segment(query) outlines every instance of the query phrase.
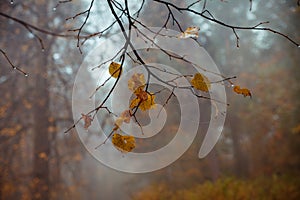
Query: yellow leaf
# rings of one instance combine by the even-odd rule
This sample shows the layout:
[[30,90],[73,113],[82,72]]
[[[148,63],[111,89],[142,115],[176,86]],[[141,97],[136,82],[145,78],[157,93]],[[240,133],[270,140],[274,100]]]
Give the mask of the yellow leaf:
[[129,108],[132,109],[138,105],[140,101],[140,99],[138,98],[133,99],[130,103],[130,104]]
[[109,67],[109,72],[112,77],[117,78],[119,75],[121,71],[120,67],[122,66],[118,63],[112,62]]
[[[148,94],[147,92],[147,96],[146,100],[143,100],[138,97],[137,97],[131,101],[130,105],[130,109],[131,109],[138,106],[139,105],[139,108],[143,111],[145,111],[156,107],[155,100],[154,102],[155,98],[155,95],[153,94]],[[141,101],[141,103],[139,102]],[[140,103],[140,105],[138,104]]]
[[156,107],[156,105],[154,101],[155,99],[155,95],[151,94],[147,94],[148,96],[147,100],[143,101],[140,106],[140,109],[144,111],[151,109]]
[[136,92],[134,92],[137,97],[142,101],[146,101],[148,98],[148,93],[145,91],[140,87],[136,90],[134,91]]
[[128,81],[128,88],[133,92],[137,90],[139,88],[144,89],[145,85],[145,79],[144,74],[138,73],[134,73],[136,74],[133,74],[131,78]]
[[90,117],[92,116],[90,115],[81,114],[84,121],[84,128],[86,129],[92,124],[90,123],[94,120]]
[[198,38],[198,33],[200,29],[199,27],[193,26],[194,27],[189,27],[182,33],[177,37],[179,38]]
[[210,88],[210,82],[208,78],[202,74],[198,73],[196,73],[191,81],[191,85],[196,89],[199,90],[206,92],[208,92]]
[[238,94],[242,94],[244,97],[249,96],[250,96],[251,99],[252,96],[250,90],[246,88],[240,88],[240,86],[235,86],[232,88],[234,89],[232,90]]
[[133,136],[129,136],[125,135],[124,136],[117,133],[114,133],[112,139],[112,143],[119,151],[124,152],[128,152],[132,151],[135,147],[135,138]]

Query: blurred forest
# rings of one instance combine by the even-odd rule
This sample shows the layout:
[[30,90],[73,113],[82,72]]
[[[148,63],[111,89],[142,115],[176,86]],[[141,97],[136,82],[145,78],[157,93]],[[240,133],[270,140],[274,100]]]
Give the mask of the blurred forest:
[[[227,97],[230,104],[227,111],[226,123],[220,140],[210,154],[203,159],[198,159],[198,152],[203,138],[201,134],[202,126],[193,144],[183,156],[170,166],[154,172],[143,174],[130,174],[118,172],[103,165],[93,158],[85,149],[78,138],[75,130],[71,130],[67,135],[63,132],[73,123],[72,110],[72,90],[76,73],[86,53],[93,48],[93,43],[97,40],[104,40],[119,29],[113,26],[110,31],[100,37],[90,37],[81,48],[83,54],[78,50],[76,37],[65,35],[76,35],[76,32],[68,31],[81,25],[85,18],[80,16],[74,20],[65,20],[88,8],[91,3],[87,0],[75,0],[60,4],[56,1],[36,0],[0,0],[0,47],[14,64],[30,75],[27,77],[13,69],[1,53],[0,60],[0,199],[70,199],[74,200],[83,199],[212,199],[300,199],[300,65],[299,49],[284,38],[269,32],[247,30],[238,32],[240,39],[240,47],[236,48],[236,38],[231,30],[188,14],[174,13],[180,20],[182,28],[194,25],[200,26],[199,41],[209,53],[223,74],[238,76],[238,84],[249,87],[254,96],[250,99],[228,92]],[[296,1],[286,0],[252,1],[252,10],[249,12],[249,1],[207,1],[207,8],[216,18],[228,23],[249,26],[262,21],[270,21],[269,26],[300,42],[300,8]],[[84,35],[95,33],[108,25],[114,20],[105,1],[95,1],[90,18],[82,31]],[[148,26],[162,26],[167,15],[167,9],[152,1],[146,1],[140,17]],[[4,16],[3,13],[26,22],[44,30],[48,30],[56,35],[31,30],[21,24]],[[130,1],[131,9],[136,10],[141,1]],[[93,74],[87,74],[87,87],[94,78]],[[34,33],[43,41],[43,48]],[[183,3],[179,0],[174,0],[173,3]],[[195,9],[202,9],[195,4]]]

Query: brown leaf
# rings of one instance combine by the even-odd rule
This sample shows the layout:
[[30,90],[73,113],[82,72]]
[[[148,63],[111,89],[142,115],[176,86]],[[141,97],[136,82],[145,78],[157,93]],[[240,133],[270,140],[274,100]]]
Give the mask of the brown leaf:
[[94,120],[90,117],[92,116],[90,115],[81,114],[84,121],[84,128],[87,129],[88,129],[88,127],[92,124],[90,123]]

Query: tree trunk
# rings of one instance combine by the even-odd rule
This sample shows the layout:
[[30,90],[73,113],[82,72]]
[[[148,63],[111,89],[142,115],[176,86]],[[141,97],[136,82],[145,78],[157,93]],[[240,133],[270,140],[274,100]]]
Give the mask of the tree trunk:
[[240,139],[239,134],[241,134],[239,130],[238,129],[239,120],[237,116],[230,116],[231,120],[231,134],[233,145],[233,149],[235,165],[235,174],[240,177],[244,177],[247,175],[248,171],[247,161],[244,154],[243,153],[240,144]]
[[211,173],[211,177],[213,181],[215,181],[219,178],[220,174],[220,169],[219,165],[218,158],[215,147],[210,153],[208,156],[210,169]]
[[34,129],[34,150],[33,173],[33,199],[49,200],[49,173],[49,165],[50,143],[48,130],[49,124],[49,94],[48,87],[47,72],[46,68],[47,64],[47,60],[46,56],[39,56],[41,58],[36,67],[38,71],[36,75],[36,85],[34,94],[35,98],[34,118],[35,122]]

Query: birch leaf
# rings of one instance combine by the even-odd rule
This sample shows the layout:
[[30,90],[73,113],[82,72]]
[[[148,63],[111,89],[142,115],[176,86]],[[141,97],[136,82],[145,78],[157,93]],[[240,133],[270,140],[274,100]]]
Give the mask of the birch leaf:
[[146,101],[148,98],[148,93],[145,91],[140,87],[136,90],[134,91],[136,92],[134,92],[137,97],[138,98],[142,101]]
[[136,74],[133,74],[131,78],[128,81],[128,88],[133,92],[137,90],[139,88],[144,89],[145,85],[145,79],[144,74],[138,73],[134,73]]
[[112,144],[120,151],[126,153],[132,151],[135,147],[135,138],[133,136],[123,135],[116,133],[114,133],[112,137]]
[[156,107],[155,100],[155,95],[153,94],[148,94],[147,92],[147,98],[142,99],[137,96],[136,98],[131,101],[130,105],[130,109],[134,109],[133,108],[138,106],[139,104],[139,108],[143,111],[144,111],[155,108]]
[[200,90],[206,92],[208,92],[210,88],[211,85],[209,79],[207,77],[200,73],[196,73],[191,81],[191,84],[195,89]]
[[112,62],[109,67],[109,72],[112,77],[117,78],[118,78],[119,74],[121,73],[121,69],[119,68],[121,68],[121,64],[114,62]]

